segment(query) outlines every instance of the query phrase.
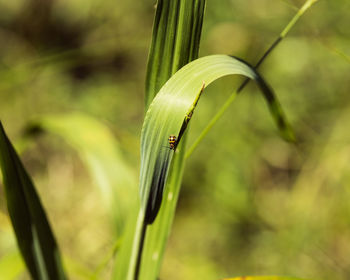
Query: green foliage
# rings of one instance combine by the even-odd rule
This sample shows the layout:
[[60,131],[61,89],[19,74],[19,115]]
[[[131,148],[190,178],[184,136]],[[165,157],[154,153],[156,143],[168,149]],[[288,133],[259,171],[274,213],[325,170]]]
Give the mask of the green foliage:
[[[204,13],[205,0],[165,1],[162,0],[157,2],[157,8],[153,28],[153,32],[147,70],[146,84],[145,105],[146,110],[159,90],[168,79],[181,67],[192,60],[198,57],[199,45],[202,29],[202,25]],[[151,220],[146,221],[141,204],[139,214],[135,214],[134,219],[130,219],[131,226],[121,249],[121,260],[117,260],[116,271],[115,275],[116,279],[130,279],[137,278],[143,258],[142,253],[144,247],[145,236],[148,238],[155,238],[159,241],[154,243],[161,247],[158,256],[148,268],[146,275],[141,271],[140,278],[154,278],[158,276],[164,250],[168,235],[170,231],[171,222],[174,216],[175,202],[172,206],[172,213],[165,216],[167,221],[160,222],[162,234],[153,235],[152,228],[148,234],[146,224]],[[182,150],[179,156],[175,158],[174,163],[178,168],[173,179],[172,184],[178,188],[181,182],[184,159]],[[153,214],[152,221],[157,215],[161,200],[158,193],[158,201],[152,200],[148,200],[152,203],[157,203],[151,207],[156,209]],[[163,185],[167,174],[167,166],[163,165],[163,168],[159,166],[158,172],[163,173]],[[157,188],[161,192],[160,197],[163,193],[163,188]],[[170,164],[171,158],[171,153],[168,161]],[[140,189],[141,193],[142,200],[142,189]],[[159,160],[158,164],[162,164]]]
[[[345,280],[349,278],[349,182],[349,134],[346,125],[350,121],[349,74],[349,4],[347,0],[320,1],[291,29],[288,23],[305,1],[304,8],[316,1],[288,0],[256,0],[242,1],[220,0],[220,5],[215,1],[208,1],[201,41],[201,56],[217,53],[232,54],[254,63],[279,35],[289,34],[273,51],[260,71],[278,94],[299,141],[298,145],[288,145],[279,139],[262,99],[255,96],[256,87],[246,87],[242,98],[235,99],[236,91],[227,99],[225,94],[240,86],[237,80],[224,78],[206,88],[191,122],[191,128],[182,140],[173,158],[164,198],[168,198],[169,186],[176,185],[172,200],[178,200],[183,173],[184,177],[174,225],[176,203],[163,205],[154,223],[148,227],[143,254],[151,257],[144,260],[141,271],[148,267],[149,276],[158,274],[161,279],[221,279],[238,275],[294,275],[300,278]],[[166,13],[155,14],[160,29],[165,25],[167,32],[154,29],[154,37],[164,40],[169,33],[171,41],[164,49],[161,42],[150,51],[150,64],[146,70],[145,63],[150,41],[154,1],[100,1],[96,0],[42,1],[39,8],[36,1],[0,1],[0,117],[26,168],[33,178],[51,219],[71,279],[110,279],[112,256],[116,257],[118,275],[128,269],[132,243],[138,211],[138,196],[135,183],[139,167],[139,139],[144,107],[143,91],[145,72],[147,76],[146,109],[163,85],[177,69],[196,57],[198,52],[189,57],[181,47],[197,52],[190,43],[178,42],[188,34],[197,34],[190,28],[174,32],[176,14],[172,14],[172,24],[167,25]],[[12,280],[16,276],[27,280],[28,275],[23,275],[24,264],[16,250],[14,234],[2,217],[8,216],[1,184],[0,199],[0,278]],[[34,118],[44,130],[61,137],[46,136],[26,140],[26,146],[22,146],[22,131]],[[109,197],[125,182],[132,190],[133,207],[124,199],[122,212],[117,197]],[[197,10],[190,6],[166,6],[170,1],[161,1],[167,12],[184,13]],[[89,136],[90,124],[99,139],[97,148]],[[174,50],[182,50],[183,60],[173,56],[173,62],[167,59]],[[115,174],[112,164],[132,175]],[[195,152],[185,150],[185,143],[194,143]],[[107,135],[100,125],[101,121],[108,124]],[[172,5],[186,3],[191,1],[171,1]],[[185,151],[190,156],[184,166]],[[158,53],[162,54],[160,59],[151,59]],[[196,1],[201,10],[204,1]],[[200,146],[195,140],[204,131],[200,139]],[[166,65],[174,65],[170,70],[164,70]],[[155,243],[159,254],[153,254]],[[83,115],[70,114],[79,110]]]
[[266,98],[278,125],[283,133],[288,139],[289,135],[293,135],[285,119],[278,102],[269,88],[264,81],[252,68],[236,59],[227,56],[219,55],[214,55],[199,59],[185,66],[173,76],[161,90],[155,98],[146,114],[141,136],[141,170],[140,181],[141,203],[143,210],[146,211],[148,201],[151,200],[152,205],[157,204],[157,200],[162,199],[156,196],[158,195],[162,196],[163,191],[158,189],[163,189],[172,159],[173,151],[167,146],[169,135],[175,135],[179,138],[181,128],[188,113],[194,105],[203,85],[207,86],[212,82],[219,78],[227,75],[240,74],[255,80],[261,88],[263,93]]
[[187,63],[197,58],[198,56],[204,13],[205,0],[196,0],[174,1],[158,0],[157,5],[153,28],[153,32],[147,69],[145,97],[145,105],[146,111],[155,96],[168,79],[178,70]]
[[[182,125],[189,112],[192,114],[193,107],[203,86],[206,86],[217,79],[227,75],[240,74],[255,80],[261,89],[268,102],[269,106],[273,108],[272,112],[284,135],[293,135],[284,118],[279,105],[272,92],[261,77],[250,67],[242,62],[229,56],[219,55],[214,55],[201,58],[185,66],[173,76],[160,91],[152,103],[146,115],[142,131],[141,142],[141,168],[140,183],[142,214],[147,219],[149,205],[156,205],[162,201],[164,188],[166,183],[168,171],[171,164],[174,151],[167,147],[169,135],[175,135],[179,137]],[[144,268],[141,273],[145,279],[153,279],[156,272],[152,267],[152,256],[159,255],[164,244],[159,241],[160,234],[157,234],[158,239],[154,239],[148,243],[142,262]],[[174,209],[177,201],[174,198],[174,193],[178,192],[176,183],[168,186],[164,196],[165,209]],[[168,232],[160,230],[167,227],[163,222],[171,219],[171,212],[168,212],[168,216],[162,216],[162,222],[158,223],[154,227],[166,237]]]
[[0,165],[3,176],[7,205],[20,250],[28,268],[33,278],[42,280],[47,279],[66,279],[60,258],[56,242],[50,227],[44,210],[31,180],[24,168],[18,156],[6,135],[1,122],[0,125]]

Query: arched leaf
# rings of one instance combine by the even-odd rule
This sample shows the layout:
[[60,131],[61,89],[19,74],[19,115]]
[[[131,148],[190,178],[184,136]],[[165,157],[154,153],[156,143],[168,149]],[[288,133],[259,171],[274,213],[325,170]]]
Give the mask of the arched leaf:
[[168,139],[170,135],[175,135],[178,139],[183,131],[184,122],[189,121],[190,113],[192,114],[202,88],[205,87],[217,79],[229,75],[237,74],[245,76],[255,81],[261,90],[268,104],[270,110],[283,137],[289,140],[293,139],[293,134],[285,118],[280,105],[273,92],[259,74],[250,66],[244,62],[235,58],[225,55],[213,55],[198,59],[185,66],[172,76],[169,80],[162,88],[151,104],[146,114],[141,135],[141,167],[140,182],[141,204],[146,214],[146,220],[153,222],[160,203],[162,198],[164,186],[173,155],[175,151],[169,147]]

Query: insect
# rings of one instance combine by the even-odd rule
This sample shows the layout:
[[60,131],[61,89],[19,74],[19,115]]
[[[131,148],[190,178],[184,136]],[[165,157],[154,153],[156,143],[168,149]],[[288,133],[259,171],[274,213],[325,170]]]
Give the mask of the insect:
[[184,120],[177,138],[175,135],[170,135],[168,139],[169,145],[171,147],[166,147],[169,148],[175,151],[176,148],[182,136],[186,129],[189,122],[190,121],[193,114],[194,110],[195,109],[203,91],[205,87],[205,83],[203,82],[202,86],[194,101],[184,118]]
[[171,150],[175,150],[176,144],[176,136],[174,135],[170,135],[168,139],[170,147]]

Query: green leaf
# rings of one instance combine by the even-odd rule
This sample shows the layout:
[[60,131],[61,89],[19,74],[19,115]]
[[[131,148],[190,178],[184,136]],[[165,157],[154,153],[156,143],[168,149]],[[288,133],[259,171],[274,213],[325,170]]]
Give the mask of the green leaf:
[[77,151],[84,164],[86,165],[96,184],[99,188],[104,203],[111,212],[117,233],[119,233],[123,230],[126,218],[131,208],[135,207],[135,198],[137,191],[134,171],[128,166],[117,141],[110,130],[106,125],[94,118],[85,114],[77,113],[48,115],[33,122],[32,129],[39,128],[58,136],[66,141],[72,147]]
[[[178,1],[158,0],[156,13],[153,28],[153,32],[147,69],[145,100],[145,105],[146,111],[160,89],[171,76],[183,66],[198,57],[203,20],[206,0],[188,0]],[[146,222],[151,223],[156,216],[161,203],[154,205],[149,221],[144,221],[142,210],[137,217],[135,214],[136,227],[135,231],[129,236],[125,240],[122,250],[127,253],[122,254],[122,259],[127,256],[129,262],[128,265],[120,261],[116,263],[117,279],[125,279],[126,274],[125,270],[126,266],[128,270],[128,280],[133,277],[132,273],[138,271],[142,255],[143,242],[146,231]],[[172,185],[180,186],[184,164],[184,154],[180,152],[179,156],[175,157],[174,164],[176,167],[176,176],[172,176]],[[163,227],[164,232],[158,236],[160,243],[165,244],[174,215],[172,213],[167,221],[167,226]],[[157,268],[160,266],[160,261],[158,258],[155,263]],[[141,250],[136,257],[137,247]],[[184,143],[187,139],[186,134],[182,142]],[[138,238],[141,238],[139,245]],[[153,274],[154,279],[157,274]]]
[[203,85],[206,86],[217,79],[227,75],[240,74],[256,81],[269,105],[271,111],[279,128],[286,137],[293,134],[286,120],[279,104],[274,94],[261,77],[252,67],[235,58],[224,55],[213,55],[198,59],[190,63],[177,72],[165,85],[160,91],[150,106],[145,118],[141,134],[141,168],[140,183],[141,203],[144,210],[147,211],[147,204],[151,202],[151,206],[156,206],[161,198],[164,185],[174,152],[169,147],[168,139],[170,135],[175,135],[178,139],[181,128],[188,113],[194,105]]
[[0,166],[2,171],[8,210],[16,236],[18,245],[27,267],[33,279],[66,279],[62,265],[57,245],[42,205],[31,180],[12,145],[6,135],[1,122],[0,124]]
[[213,55],[198,59],[190,63],[173,75],[160,91],[150,106],[146,115],[141,135],[141,159],[140,190],[143,215],[147,215],[147,205],[158,205],[163,198],[165,198],[159,214],[154,223],[147,228],[145,248],[142,257],[140,279],[154,279],[158,275],[166,241],[175,209],[180,185],[177,178],[181,177],[181,160],[176,161],[173,172],[170,172],[171,184],[168,183],[163,196],[164,185],[172,159],[183,157],[183,146],[180,144],[175,152],[169,149],[168,138],[170,134],[178,136],[187,114],[195,104],[203,84],[207,86],[217,79],[227,75],[239,74],[253,79],[261,89],[276,122],[282,133],[286,137],[292,137],[293,134],[285,118],[280,105],[274,94],[261,77],[253,68],[241,61],[232,57],[224,55]]
[[158,0],[156,13],[153,28],[152,40],[147,68],[145,103],[146,111],[156,94],[165,83],[176,71],[189,62],[198,57],[199,45],[202,27],[204,12],[205,0],[177,0],[173,1],[163,0]]
[[[176,0],[172,1],[164,0],[158,0],[154,22],[152,40],[148,62],[145,92],[145,104],[146,112],[153,99],[160,89],[173,74],[183,66],[194,59],[198,58],[199,43],[201,35],[205,4],[206,0]],[[128,228],[122,243],[121,250],[117,258],[114,274],[114,279],[133,279],[132,272],[136,264],[135,245],[140,232],[135,229],[135,224],[140,229],[140,223],[136,223],[137,219],[142,221],[143,217],[136,212],[132,219],[129,220]],[[184,157],[176,157],[175,161],[182,171]],[[181,183],[181,176],[176,178],[176,184]],[[164,235],[160,236],[162,244]],[[167,220],[171,224],[172,219]],[[164,228],[167,232],[169,227]],[[183,143],[187,137],[184,137]],[[182,174],[181,171],[176,174]]]

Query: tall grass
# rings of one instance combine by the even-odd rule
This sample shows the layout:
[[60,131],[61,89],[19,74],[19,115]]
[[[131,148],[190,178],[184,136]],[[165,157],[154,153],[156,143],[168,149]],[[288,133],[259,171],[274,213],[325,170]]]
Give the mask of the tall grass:
[[[124,236],[112,250],[111,256],[118,247],[112,279],[129,280],[139,279],[146,280],[157,279],[174,217],[185,166],[185,160],[223,114],[249,81],[248,79],[229,97],[223,106],[212,119],[192,147],[186,151],[187,133],[190,121],[200,103],[200,98],[205,87],[223,76],[239,74],[255,81],[260,89],[278,129],[282,137],[288,141],[295,141],[293,132],[288,123],[278,100],[272,89],[257,71],[258,67],[285,37],[299,19],[317,0],[309,0],[300,8],[275,41],[254,67],[239,59],[225,55],[214,55],[197,59],[204,16],[205,0],[168,1],[159,0],[157,5],[147,71],[145,105],[145,118],[141,134],[141,164],[139,190],[141,199],[130,198],[130,194],[136,194],[132,188],[126,195],[126,186],[134,185],[130,170],[121,162],[119,152],[111,143],[107,148],[94,150],[98,145],[108,143],[113,136],[92,120],[78,115],[69,116],[65,121],[60,117],[43,118],[34,127],[55,133],[67,140],[86,160],[91,171],[100,182],[101,192],[105,194],[105,200],[111,209],[113,220],[118,233]],[[32,182],[4,130],[1,125],[0,142],[0,163],[3,175],[8,209],[22,256],[33,279],[66,279],[66,273],[61,263],[60,253],[42,205]],[[100,178],[112,178],[116,165],[120,175],[108,182]],[[291,279],[284,277],[253,277],[250,279]],[[168,139],[172,135],[176,136],[175,147],[171,147]],[[94,130],[95,136],[88,131],[78,130],[83,126]],[[75,123],[80,124],[85,122],[88,124],[75,127],[70,125]],[[127,222],[123,221],[122,215],[129,217]],[[88,275],[86,279],[97,276]],[[131,206],[124,202],[131,201]],[[111,185],[119,185],[112,189]],[[109,169],[113,165],[114,169]]]

